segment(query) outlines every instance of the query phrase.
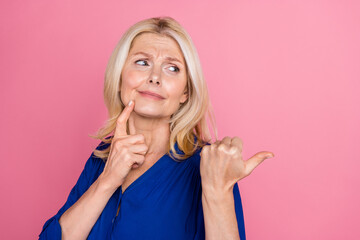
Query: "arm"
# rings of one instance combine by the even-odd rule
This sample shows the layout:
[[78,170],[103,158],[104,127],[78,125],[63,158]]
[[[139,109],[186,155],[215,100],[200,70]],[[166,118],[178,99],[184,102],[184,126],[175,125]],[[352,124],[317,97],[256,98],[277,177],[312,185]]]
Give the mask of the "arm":
[[106,205],[108,201],[116,189],[112,188],[101,181],[102,177],[101,174],[99,177],[90,187],[80,198],[77,202],[73,205],[63,214],[59,220],[59,224],[61,225],[62,233],[62,240],[75,239],[86,239],[90,232]]
[[245,234],[243,216],[241,201],[240,197],[237,182],[232,191],[215,192],[209,189],[204,189],[202,193],[202,199],[203,209],[205,228],[205,234],[206,240],[217,239],[238,239],[245,240]]
[[[217,140],[215,143],[203,146],[201,153],[200,170],[203,191],[202,199],[204,211],[206,237],[210,240],[213,236],[216,239],[222,236],[222,239],[238,239],[245,240],[245,232],[241,202],[238,186],[237,182],[247,176],[261,163],[268,158],[274,157],[273,153],[265,151],[259,152],[246,161],[243,160],[242,155],[243,144],[241,139],[237,137],[232,138],[228,137],[224,137],[221,141]],[[233,189],[233,199],[231,196],[231,186]]]
[[[83,223],[80,221],[73,225],[75,231],[84,227],[84,225],[90,224],[96,217],[95,221],[90,228],[90,231],[96,221],[98,212],[103,210],[104,206],[102,206],[101,201],[106,201],[105,205],[108,200],[104,200],[112,191],[101,182],[101,174],[98,179],[98,174],[102,161],[98,159],[94,159],[92,154],[86,163],[84,168],[77,182],[71,191],[65,203],[55,216],[46,221],[40,234],[39,239],[57,240],[66,239],[68,231],[72,231],[67,227],[73,217],[73,212],[83,212],[86,208],[86,217],[82,218],[87,222]],[[99,204],[95,210],[94,207],[95,204]],[[90,208],[86,205],[93,204]],[[99,144],[98,149],[102,148]],[[100,211],[99,208],[103,208]],[[98,199],[101,194],[102,196]]]
[[64,206],[60,210],[56,216],[46,222],[40,235],[40,239],[86,239],[110,198],[113,194],[123,182],[131,169],[143,164],[148,147],[145,143],[145,138],[143,134],[136,134],[133,121],[129,121],[130,135],[127,134],[127,122],[134,107],[133,101],[129,101],[129,103],[121,113],[117,119],[115,132],[110,144],[106,144],[100,143],[97,149],[103,149],[111,144],[110,152],[105,165],[100,175],[99,169],[103,162],[99,160],[95,160],[92,153],[77,183],[72,190],[68,199]]

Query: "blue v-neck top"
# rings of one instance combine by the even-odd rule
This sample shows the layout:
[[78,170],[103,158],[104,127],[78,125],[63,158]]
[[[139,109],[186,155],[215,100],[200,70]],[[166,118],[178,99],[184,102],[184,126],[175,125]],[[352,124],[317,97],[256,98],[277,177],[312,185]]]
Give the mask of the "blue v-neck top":
[[[201,194],[202,196],[200,169],[200,155],[201,149],[198,149],[192,156],[181,162],[174,161],[168,154],[164,155],[122,192],[121,186],[113,193],[89,234],[87,239],[132,240],[205,240],[204,220]],[[74,204],[99,176],[104,169],[105,163],[92,153],[86,162],[83,170],[75,185],[72,189],[65,203],[55,215],[46,221],[38,239],[61,240],[61,228],[59,220],[63,213]],[[241,240],[246,240],[241,198],[237,184],[235,184],[233,190],[235,210]],[[103,149],[110,145],[101,142],[96,149]],[[182,153],[176,144],[174,149]],[[119,204],[121,209],[116,217]]]

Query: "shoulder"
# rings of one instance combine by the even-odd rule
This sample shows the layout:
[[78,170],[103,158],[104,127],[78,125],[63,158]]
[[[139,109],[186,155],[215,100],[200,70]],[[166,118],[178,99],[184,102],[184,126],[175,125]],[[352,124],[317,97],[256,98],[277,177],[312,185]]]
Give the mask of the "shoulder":
[[[102,141],[97,145],[98,146],[94,149],[100,151],[107,149],[111,144],[111,142],[107,142]],[[94,158],[98,159],[102,160],[94,155],[94,151],[93,151],[91,156]],[[110,140],[108,139],[112,139],[113,136],[109,136],[104,139]]]
[[201,154],[201,150],[202,152],[203,147],[208,145],[212,145],[210,143],[206,142],[205,145],[201,147],[198,147],[198,148],[191,157],[194,163],[197,168],[200,168]]
[[194,155],[201,157],[200,156],[201,152],[205,146],[211,145],[212,144],[208,142],[204,142],[204,145],[202,146],[200,146],[195,150]]
[[[96,150],[103,150],[110,146],[111,143],[107,143],[103,141],[101,141],[96,148]],[[109,136],[104,139],[108,139],[107,140],[112,138],[114,136]]]
[[[84,170],[86,175],[86,177],[90,183],[94,181],[103,170],[105,163],[102,159],[94,155],[94,150],[85,164]],[[100,151],[105,149],[110,146],[110,143],[107,143],[103,141],[101,141],[97,146],[95,149]],[[107,137],[107,139],[109,138],[111,137]]]

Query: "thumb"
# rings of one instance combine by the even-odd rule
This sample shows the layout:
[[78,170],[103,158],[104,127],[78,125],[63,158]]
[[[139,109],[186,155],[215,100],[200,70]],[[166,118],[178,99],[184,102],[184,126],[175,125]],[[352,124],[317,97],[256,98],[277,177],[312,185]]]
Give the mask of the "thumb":
[[274,154],[270,152],[266,152],[264,151],[262,152],[256,153],[253,157],[249,158],[245,163],[245,169],[246,175],[248,175],[259,165],[266,159],[269,158],[274,157]]

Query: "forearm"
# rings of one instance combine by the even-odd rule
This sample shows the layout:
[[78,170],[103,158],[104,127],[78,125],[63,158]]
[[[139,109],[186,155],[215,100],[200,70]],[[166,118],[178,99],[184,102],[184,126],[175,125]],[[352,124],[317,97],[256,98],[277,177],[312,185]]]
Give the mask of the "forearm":
[[113,193],[115,192],[116,188],[111,187],[103,182],[101,176],[101,174],[99,177],[79,199],[66,211],[64,213],[59,220],[62,232],[62,240],[79,239],[86,239],[88,236],[92,228],[96,222]]
[[217,192],[203,191],[202,196],[202,201],[204,218],[205,228],[205,234],[206,240],[216,239],[217,240],[221,239],[232,240],[240,240],[239,234],[234,203],[234,197],[232,191],[228,191],[220,194]]

